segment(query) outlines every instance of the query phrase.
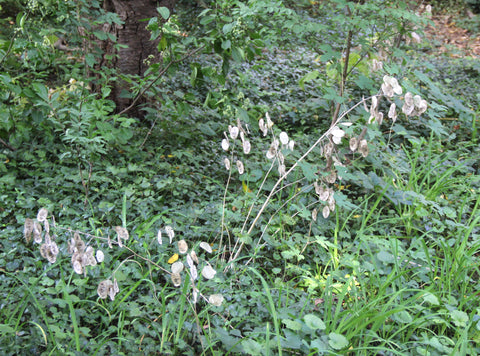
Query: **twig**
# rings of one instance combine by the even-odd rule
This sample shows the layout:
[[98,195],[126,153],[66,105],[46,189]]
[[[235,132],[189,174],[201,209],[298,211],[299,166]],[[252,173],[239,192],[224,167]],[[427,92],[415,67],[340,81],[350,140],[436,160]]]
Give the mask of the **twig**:
[[12,151],[16,151],[16,148],[15,148],[6,142],[4,140],[0,138],[0,143]]
[[179,59],[169,62],[166,67],[164,67],[153,81],[142,89],[136,96],[131,104],[126,108],[121,111],[118,115],[121,115],[125,113],[134,107],[138,101],[145,93],[147,91],[162,77],[173,64],[175,64],[179,63],[192,56],[201,50],[206,46],[202,44],[202,46],[196,49],[189,52],[185,55]]

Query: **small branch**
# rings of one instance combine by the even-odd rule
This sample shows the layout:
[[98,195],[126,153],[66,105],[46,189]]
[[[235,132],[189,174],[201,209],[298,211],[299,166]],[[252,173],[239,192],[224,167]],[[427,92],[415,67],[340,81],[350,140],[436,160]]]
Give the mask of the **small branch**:
[[179,63],[192,56],[197,53],[205,47],[203,44],[202,46],[196,49],[189,52],[185,55],[179,59],[169,62],[166,67],[162,69],[155,79],[136,95],[132,103],[126,108],[121,111],[118,115],[121,115],[132,109],[143,95],[163,76],[172,65]]
[[0,137],[0,143],[10,150],[12,151],[16,151],[16,148],[15,148],[6,142],[2,139]]
[[[342,75],[340,85],[340,96],[343,97],[345,91],[346,81],[349,74],[349,70],[348,66],[352,41],[353,31],[349,30],[347,37],[347,40],[345,54],[345,63],[344,63]],[[335,109],[334,115],[332,117],[332,122],[331,126],[333,127],[334,126],[339,114],[341,104],[337,102]]]

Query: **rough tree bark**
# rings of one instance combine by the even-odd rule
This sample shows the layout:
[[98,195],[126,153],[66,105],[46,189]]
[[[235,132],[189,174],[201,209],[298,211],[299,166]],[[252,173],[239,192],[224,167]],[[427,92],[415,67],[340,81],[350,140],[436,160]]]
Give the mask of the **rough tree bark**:
[[[156,7],[166,7],[172,12],[176,0],[162,0],[158,1],[150,0],[105,0],[103,6],[106,11],[116,13],[124,23],[121,25],[105,25],[103,31],[112,33],[116,36],[117,44],[128,46],[127,47],[116,50],[113,42],[107,40],[100,44],[104,53],[103,60],[99,65],[100,69],[104,66],[112,66],[117,69],[119,74],[126,75],[137,75],[142,76],[148,66],[145,61],[148,59],[151,63],[160,60],[157,48],[158,41],[149,41],[150,34],[146,29],[147,21],[142,21],[158,15],[157,14]],[[129,106],[132,99],[122,97],[122,91],[129,91],[129,87],[128,83],[118,78],[113,87],[112,94],[112,99],[117,105],[117,110],[120,111]],[[128,114],[135,116],[139,114],[137,110]],[[108,60],[105,58],[114,58]]]

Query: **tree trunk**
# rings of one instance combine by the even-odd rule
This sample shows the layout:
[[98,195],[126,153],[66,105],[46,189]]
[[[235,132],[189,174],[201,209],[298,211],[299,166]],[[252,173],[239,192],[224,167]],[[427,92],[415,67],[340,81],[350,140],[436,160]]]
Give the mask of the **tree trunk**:
[[[105,0],[103,6],[106,11],[116,13],[124,23],[121,25],[108,25],[102,30],[114,34],[117,40],[116,44],[126,48],[115,49],[115,44],[108,40],[104,41],[100,46],[104,53],[103,60],[98,67],[109,66],[113,66],[119,75],[137,75],[142,76],[145,71],[148,67],[146,60],[150,62],[157,62],[161,59],[157,47],[158,41],[150,41],[150,33],[146,29],[149,18],[157,16],[157,7],[168,7],[171,13],[176,0],[163,0],[159,1],[149,0]],[[116,102],[118,112],[131,105],[132,99],[127,97],[130,90],[128,83],[118,77],[113,86],[112,95],[112,100]],[[128,114],[135,116],[139,115],[138,110],[134,110]]]

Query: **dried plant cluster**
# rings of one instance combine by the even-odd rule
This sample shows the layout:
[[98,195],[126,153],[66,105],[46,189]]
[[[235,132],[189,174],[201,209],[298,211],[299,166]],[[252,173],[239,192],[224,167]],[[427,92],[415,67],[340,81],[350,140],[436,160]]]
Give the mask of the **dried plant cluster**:
[[[192,289],[192,302],[197,304],[199,296],[201,297],[209,303],[216,306],[220,306],[224,299],[222,295],[218,294],[211,295],[208,299],[202,295],[197,287],[196,281],[198,280],[198,266],[202,265],[201,274],[206,280],[210,280],[214,278],[217,272],[206,259],[203,260],[199,259],[199,256],[193,248],[189,249],[188,243],[183,239],[177,240],[177,247],[178,253],[175,253],[168,261],[171,266],[170,276],[172,283],[175,287],[180,287],[182,283],[182,273],[188,273],[190,282]],[[163,229],[168,238],[169,244],[173,244],[175,235],[174,229],[170,226],[165,226]],[[205,253],[212,254],[213,252],[212,247],[206,242],[200,242],[199,246]],[[161,229],[159,229],[157,235],[157,242],[161,245],[163,245],[163,234]],[[185,256],[184,262],[180,261],[180,256]]]
[[[33,234],[33,239],[35,243],[41,244],[40,248],[40,252],[43,258],[45,258],[51,263],[55,263],[59,250],[58,246],[55,241],[55,236],[50,236],[50,225],[47,218],[48,217],[48,213],[47,209],[43,208],[39,210],[39,211],[35,220],[29,218],[25,219],[24,230],[24,236],[28,244],[31,240]],[[42,222],[43,226],[45,242],[43,244],[42,229]]]
[[[199,295],[209,303],[216,306],[220,306],[224,298],[219,294],[214,294],[207,298],[202,295],[196,285],[198,278],[198,266],[202,264],[201,276],[209,281],[217,273],[207,260],[200,260],[194,249],[190,249],[186,241],[182,239],[176,242],[179,254],[175,253],[168,261],[171,266],[171,272],[164,270],[168,273],[174,286],[179,287],[182,283],[182,273],[185,269],[184,262],[178,261],[179,255],[185,255],[192,289],[193,302],[197,303]],[[56,262],[59,249],[54,236],[50,236],[50,225],[48,221],[49,211],[43,207],[38,213],[36,219],[25,218],[24,229],[24,236],[28,244],[33,238],[34,242],[40,244],[40,254],[51,263]],[[75,273],[86,277],[88,266],[94,267],[103,262],[105,257],[104,252],[100,249],[96,250],[82,240],[80,232],[75,231],[67,245],[67,251],[71,256],[71,264]],[[110,298],[112,302],[120,291],[116,277],[100,281],[97,290],[98,296],[102,299]],[[117,244],[120,248],[125,247],[125,243],[129,238],[129,232],[125,227],[118,226],[114,227],[116,234],[116,241],[112,241],[108,235],[107,241],[109,248],[113,248],[113,243]],[[169,244],[174,243],[175,232],[171,226],[166,226],[163,230],[169,240]],[[198,245],[202,250],[209,254],[213,253],[212,247],[207,242],[202,242]],[[157,234],[157,241],[161,246],[164,242],[161,228]],[[143,258],[149,262],[153,262]]]
[[[428,103],[419,96],[408,92],[402,97],[403,90],[395,77],[384,75],[380,93],[362,101],[338,117],[327,131],[287,170],[284,154],[285,150],[293,151],[295,144],[294,140],[290,140],[286,132],[280,132],[277,137],[273,129],[274,123],[267,112],[265,118],[259,118],[259,129],[264,137],[271,133],[273,139],[266,153],[267,159],[272,161],[272,167],[277,162],[279,178],[259,209],[256,216],[248,229],[247,234],[251,233],[256,223],[281,182],[298,166],[299,162],[306,158],[316,146],[319,146],[321,155],[325,161],[324,166],[319,169],[317,180],[313,184],[315,193],[321,205],[320,209],[314,208],[311,214],[312,220],[316,221],[319,211],[326,220],[335,209],[336,205],[334,188],[337,181],[343,178],[338,174],[337,167],[344,166],[339,155],[344,138],[349,138],[347,151],[349,155],[360,154],[364,159],[369,153],[369,147],[367,139],[368,128],[372,125],[382,125],[386,116],[393,124],[397,119],[397,104],[402,104],[402,113],[406,116],[419,116],[427,110]],[[225,168],[230,171],[232,162],[236,162],[238,172],[241,176],[246,170],[244,163],[238,157],[238,153],[232,147],[230,140],[235,142],[239,134],[244,154],[248,154],[251,150],[251,144],[246,138],[248,131],[244,129],[238,118],[236,126],[229,125],[228,129],[229,135],[225,131],[221,146],[225,152],[231,152],[230,158],[224,157]],[[345,130],[351,127],[354,123],[343,121],[347,114],[362,102],[369,117],[358,136],[354,134],[355,128],[351,128],[348,135]],[[380,102],[384,98],[390,103],[387,116],[380,109]],[[231,260],[237,257],[244,244],[236,240],[235,247],[239,246],[236,251],[233,251]],[[384,67],[382,62],[376,59],[372,62],[373,70],[380,70]],[[254,205],[252,204],[240,233],[243,234]],[[370,107],[366,106],[369,99],[371,102]],[[262,186],[261,186],[257,195],[258,199]],[[269,175],[270,169],[266,174]]]

